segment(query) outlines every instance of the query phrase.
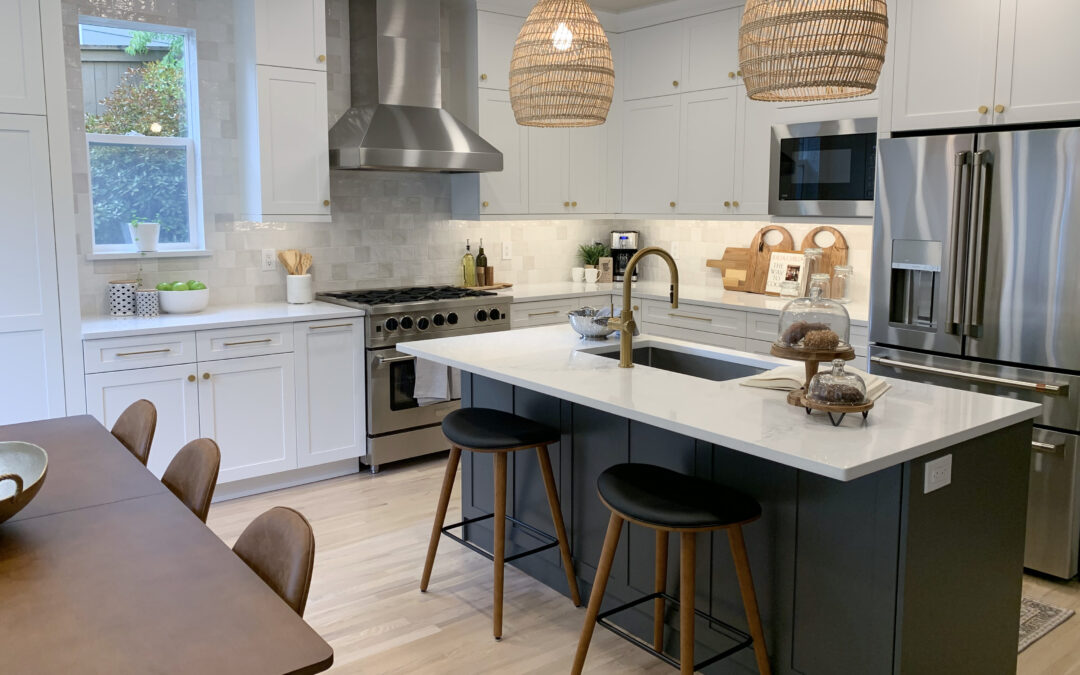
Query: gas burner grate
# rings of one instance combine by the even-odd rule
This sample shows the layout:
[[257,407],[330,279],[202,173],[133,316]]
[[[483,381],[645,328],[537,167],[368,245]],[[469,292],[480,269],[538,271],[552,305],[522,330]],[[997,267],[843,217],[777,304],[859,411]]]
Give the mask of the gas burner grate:
[[432,286],[394,289],[378,289],[354,291],[333,292],[325,293],[325,296],[360,304],[372,305],[393,304],[466,298],[471,297],[493,296],[498,294],[493,292],[450,286]]

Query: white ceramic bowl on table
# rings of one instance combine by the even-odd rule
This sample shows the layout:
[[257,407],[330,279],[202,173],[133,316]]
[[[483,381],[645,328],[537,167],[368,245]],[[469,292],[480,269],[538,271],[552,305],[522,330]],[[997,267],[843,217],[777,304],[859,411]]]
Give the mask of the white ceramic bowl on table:
[[177,291],[158,291],[161,311],[167,313],[192,313],[202,311],[209,305],[209,289],[201,289],[199,290]]
[[39,446],[24,442],[10,441],[0,443],[0,524],[15,515],[34,498],[44,481],[46,475],[48,462],[47,453]]

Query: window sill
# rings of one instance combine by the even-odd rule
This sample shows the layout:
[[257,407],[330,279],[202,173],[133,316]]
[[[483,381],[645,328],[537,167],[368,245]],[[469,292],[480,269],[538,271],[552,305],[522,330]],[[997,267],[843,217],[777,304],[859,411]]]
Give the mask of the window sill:
[[141,259],[183,258],[194,257],[212,257],[214,252],[206,250],[167,250],[165,251],[142,252],[132,251],[126,251],[102,253],[94,253],[85,255],[87,260],[118,260]]

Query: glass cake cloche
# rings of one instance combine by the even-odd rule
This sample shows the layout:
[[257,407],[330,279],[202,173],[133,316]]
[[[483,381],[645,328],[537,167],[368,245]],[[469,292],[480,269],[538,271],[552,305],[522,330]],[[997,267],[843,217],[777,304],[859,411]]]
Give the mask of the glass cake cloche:
[[838,351],[849,349],[850,318],[847,309],[841,304],[824,296],[824,287],[819,284],[811,284],[809,297],[801,297],[788,302],[780,314],[779,331],[776,344],[782,347],[799,350],[819,352]]
[[806,395],[807,400],[817,403],[838,406],[850,405],[857,406],[866,403],[866,387],[862,378],[856,374],[845,370],[845,362],[841,359],[832,360],[832,366],[831,370],[816,374],[811,380]]

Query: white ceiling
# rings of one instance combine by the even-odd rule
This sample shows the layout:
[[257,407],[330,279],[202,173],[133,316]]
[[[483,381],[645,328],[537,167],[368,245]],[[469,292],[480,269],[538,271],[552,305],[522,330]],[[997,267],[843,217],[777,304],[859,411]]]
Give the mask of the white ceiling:
[[590,0],[589,5],[596,10],[602,10],[610,12],[617,12],[626,11],[652,5],[662,4],[670,0]]

